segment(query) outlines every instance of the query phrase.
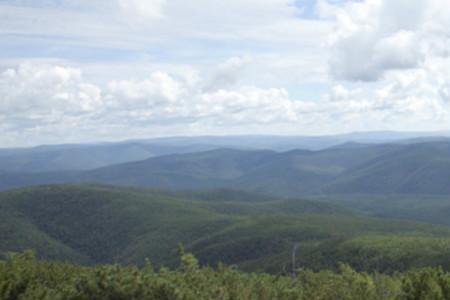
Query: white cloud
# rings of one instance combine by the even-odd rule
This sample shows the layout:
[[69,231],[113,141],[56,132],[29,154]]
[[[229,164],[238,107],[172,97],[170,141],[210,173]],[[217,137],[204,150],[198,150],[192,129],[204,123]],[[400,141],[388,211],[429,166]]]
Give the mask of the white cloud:
[[[400,130],[419,129],[445,129],[450,119],[450,75],[450,13],[445,0],[383,0],[341,1],[317,0],[317,12],[321,19],[303,19],[296,0],[200,0],[192,2],[178,0],[50,1],[41,2],[31,1],[11,1],[0,3],[0,128],[5,133],[0,139],[0,143],[14,144],[124,138],[171,134],[277,133],[288,134],[320,134],[346,131],[390,129]],[[33,63],[21,64],[28,57]]]
[[148,79],[139,81],[137,80],[131,80],[113,81],[109,83],[107,88],[108,94],[107,98],[111,98],[114,102],[113,105],[121,107],[124,106],[130,108],[134,108],[138,109],[143,108],[149,108],[175,102],[184,93],[183,88],[180,83],[167,74],[160,72],[151,75]]
[[[226,2],[215,0],[198,0],[191,2],[180,0],[114,0],[110,1],[100,0],[83,1],[57,0],[45,4],[34,1],[7,1],[0,4],[0,33],[51,36],[58,35],[58,39],[51,41],[63,43],[76,42],[91,45],[106,45],[110,47],[120,47],[126,49],[141,49],[153,41],[173,43],[175,38],[191,38],[207,40],[214,42],[222,41],[268,42],[276,45],[283,40],[288,43],[298,43],[303,40],[307,43],[317,43],[331,28],[327,21],[303,20],[296,17],[300,10],[295,4],[296,0],[230,0]],[[193,47],[188,42],[185,46]]]
[[[288,93],[282,89],[264,89],[253,87],[242,87],[234,89],[220,89],[208,91],[202,91],[203,81],[194,86],[191,80],[161,72],[150,74],[147,79],[110,81],[104,85],[96,85],[86,80],[80,69],[47,65],[37,65],[27,63],[13,69],[9,69],[0,74],[0,92],[1,96],[0,117],[3,127],[14,128],[14,133],[27,138],[16,142],[32,142],[25,132],[54,132],[55,141],[70,138],[70,133],[59,137],[57,132],[77,132],[97,136],[104,134],[107,128],[119,127],[130,132],[140,132],[145,126],[158,127],[176,127],[185,124],[185,129],[194,124],[203,124],[217,129],[242,124],[265,124],[289,122],[295,119],[296,104],[290,99]],[[233,65],[234,59],[222,64],[218,69]],[[110,136],[117,138],[120,131],[110,131]]]
[[381,0],[348,1],[343,4],[334,4],[326,0],[319,0],[316,8],[321,18],[335,21],[335,29],[328,42],[331,52],[329,63],[330,73],[337,85],[322,99],[333,104],[327,108],[331,115],[333,108],[343,123],[342,128],[366,130],[374,129],[419,130],[437,130],[448,129],[450,118],[449,87],[448,83],[450,79],[447,71],[450,65],[450,57],[448,49],[450,45],[449,12],[446,8],[446,1],[436,0],[397,1]]
[[[448,84],[443,84],[440,89],[435,89],[435,82],[449,82],[447,73],[429,73],[421,70],[392,73],[388,83],[382,84],[371,91],[359,87],[353,88],[337,85],[323,99],[316,101],[299,101],[292,98],[288,91],[282,88],[260,88],[253,86],[239,85],[204,91],[204,83],[211,80],[203,76],[196,81],[163,72],[154,72],[145,79],[123,80],[114,80],[101,85],[91,83],[84,77],[80,69],[47,65],[24,64],[14,69],[9,69],[0,74],[0,94],[4,95],[1,100],[0,113],[3,128],[11,128],[1,139],[3,143],[14,140],[16,144],[32,143],[45,139],[49,142],[64,142],[97,139],[124,139],[124,134],[128,137],[143,137],[166,134],[201,134],[252,133],[317,134],[341,132],[347,130],[406,129],[413,124],[424,129],[443,128],[450,120],[450,104],[448,100]],[[219,69],[237,62],[232,59],[217,68]]]
[[22,64],[16,69],[8,69],[0,75],[0,80],[1,102],[0,110],[6,118],[13,118],[18,117],[39,120],[44,119],[49,115],[56,113],[67,116],[89,113],[97,109],[101,104],[101,90],[96,86],[92,84],[83,82],[81,71],[73,68],[67,68],[56,66],[37,66],[30,64]]
[[218,90],[222,88],[227,88],[231,87],[236,84],[239,78],[242,74],[242,72],[246,64],[248,64],[250,60],[249,58],[233,57],[218,66],[212,77],[206,85],[204,89],[207,91],[211,91]]
[[328,18],[336,18],[336,28],[334,33],[329,39],[334,52],[330,62],[331,73],[335,78],[340,79],[369,81],[381,79],[388,71],[406,69],[421,68],[430,56],[436,55],[435,46],[447,40],[450,32],[448,19],[450,15],[445,8],[446,4],[439,0],[427,1],[423,0],[409,1],[366,0],[361,2],[349,2],[341,6],[333,6],[324,1],[320,1],[318,8],[322,16]]
[[152,1],[144,0],[118,0],[118,3],[121,9],[132,19],[137,17],[146,19],[159,18],[163,17],[163,7],[166,1],[164,0],[150,0]]

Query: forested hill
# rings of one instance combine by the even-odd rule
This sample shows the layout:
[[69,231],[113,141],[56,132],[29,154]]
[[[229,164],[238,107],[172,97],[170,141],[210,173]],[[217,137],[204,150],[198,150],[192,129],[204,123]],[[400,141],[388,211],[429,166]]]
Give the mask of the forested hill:
[[346,262],[358,270],[377,270],[387,272],[425,266],[442,265],[445,269],[450,269],[450,229],[421,223],[388,219],[380,219],[359,215],[335,205],[298,199],[284,199],[226,190],[219,190],[181,193],[87,185],[62,185],[28,188],[0,193],[0,253],[33,249],[40,258],[64,260],[86,264],[101,263],[142,264],[147,257],[156,265],[174,265],[176,260],[175,249],[180,242],[198,257],[201,263],[214,265],[219,261],[240,266],[243,270],[280,272],[290,263],[291,251],[298,244],[298,266],[316,269],[332,269],[337,267],[338,262]]

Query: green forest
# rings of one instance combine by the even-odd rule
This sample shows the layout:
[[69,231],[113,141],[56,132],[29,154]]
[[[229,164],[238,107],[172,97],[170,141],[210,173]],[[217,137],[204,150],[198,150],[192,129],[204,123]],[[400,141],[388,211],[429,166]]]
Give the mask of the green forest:
[[450,270],[450,227],[405,220],[372,217],[336,205],[323,202],[265,196],[230,190],[215,190],[192,192],[174,192],[93,185],[51,185],[0,192],[0,255],[10,252],[23,252],[31,248],[39,259],[67,261],[80,265],[114,264],[142,266],[147,258],[156,266],[176,267],[176,246],[181,243],[199,259],[201,265],[213,265],[220,261],[228,265],[236,265],[243,271],[279,274],[289,267],[293,247],[297,245],[297,266],[319,271],[324,269],[337,270],[339,261],[359,271],[391,273],[415,268],[440,266],[445,270]]
[[[406,219],[400,212],[393,210],[391,216],[376,217],[365,212],[365,207],[340,206],[332,198],[329,202],[253,194],[229,189],[217,189],[193,191],[168,191],[86,184],[74,185],[51,185],[25,188],[0,192],[0,299],[115,299],[314,299],[450,299],[450,230],[438,213],[432,215],[437,224],[418,221],[421,217]],[[439,197],[428,201],[429,212],[437,211],[447,202]],[[407,207],[411,210],[422,208],[414,205],[412,199]],[[367,205],[375,205],[372,198],[367,198]],[[177,252],[177,247],[180,243],[185,246]],[[297,260],[292,264],[293,252]],[[407,198],[398,198],[402,203]]]
[[273,299],[303,299],[307,300],[338,299],[373,300],[380,299],[405,300],[422,299],[437,300],[450,298],[450,274],[439,268],[426,268],[388,275],[377,273],[358,272],[346,265],[341,265],[337,271],[325,271],[315,272],[305,269],[300,269],[290,274],[272,275],[261,273],[244,273],[235,268],[219,264],[215,267],[201,267],[194,255],[184,252],[180,247],[179,256],[179,266],[173,269],[163,268],[155,269],[149,260],[143,267],[126,267],[115,265],[100,265],[92,267],[85,267],[69,263],[37,261],[32,252],[26,252],[22,254],[9,254],[6,260],[0,262],[0,299],[9,300],[19,299],[24,300],[81,300],[85,299],[110,300],[156,299],[161,300],[244,299],[266,300]]

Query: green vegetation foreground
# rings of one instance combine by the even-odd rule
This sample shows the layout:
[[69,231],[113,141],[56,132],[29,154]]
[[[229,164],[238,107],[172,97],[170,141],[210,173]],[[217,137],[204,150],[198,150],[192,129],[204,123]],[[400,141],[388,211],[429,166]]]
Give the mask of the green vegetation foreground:
[[136,299],[186,300],[217,299],[306,299],[310,300],[329,299],[396,299],[425,299],[429,300],[450,299],[450,274],[438,269],[423,269],[390,275],[359,273],[346,266],[342,266],[340,272],[322,271],[317,273],[305,270],[299,270],[295,279],[288,276],[275,276],[266,274],[244,273],[233,268],[220,265],[215,269],[207,267],[201,268],[193,255],[181,253],[180,258],[181,262],[178,269],[170,270],[165,268],[155,271],[148,262],[144,268],[114,266],[110,265],[91,267],[84,267],[66,263],[37,261],[32,253],[10,255],[6,261],[0,262],[0,299],[38,300],[43,299],[53,300],[62,299],[99,299],[131,300]]

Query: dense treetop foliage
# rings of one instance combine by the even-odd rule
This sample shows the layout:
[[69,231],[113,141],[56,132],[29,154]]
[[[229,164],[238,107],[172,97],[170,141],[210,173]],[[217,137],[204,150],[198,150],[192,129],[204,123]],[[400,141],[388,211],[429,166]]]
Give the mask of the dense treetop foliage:
[[172,270],[163,267],[156,271],[149,262],[142,268],[111,265],[88,267],[59,262],[37,261],[31,252],[21,254],[10,255],[5,261],[0,262],[0,300],[7,300],[72,300],[94,299],[101,300],[139,300],[179,300],[228,299],[240,300],[255,299],[261,300],[286,299],[323,300],[327,299],[358,300],[376,300],[380,299],[393,300],[442,300],[450,298],[450,274],[438,269],[428,268],[391,275],[373,274],[357,272],[343,264],[337,272],[327,271],[314,272],[306,270],[298,270],[295,276],[277,276],[260,273],[244,273],[236,269],[219,264],[216,268],[200,267],[195,257],[191,254],[181,253],[179,268]]

